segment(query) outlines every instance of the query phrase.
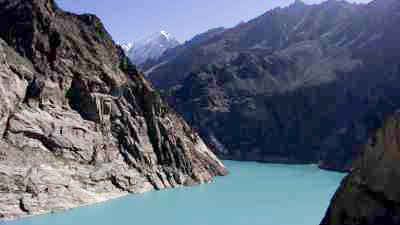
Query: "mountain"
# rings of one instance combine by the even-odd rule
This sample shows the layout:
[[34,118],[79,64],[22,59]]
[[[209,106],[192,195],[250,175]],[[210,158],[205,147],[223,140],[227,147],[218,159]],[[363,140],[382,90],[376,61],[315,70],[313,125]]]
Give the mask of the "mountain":
[[363,147],[363,154],[355,163],[352,173],[345,178],[333,199],[325,217],[320,225],[394,225],[400,223],[400,211],[399,207],[400,203],[400,182],[400,169],[399,165],[400,161],[400,155],[399,151],[400,147],[400,112],[397,112],[386,120],[383,127],[379,129],[372,135],[367,144]]
[[173,49],[147,68],[148,77],[156,87],[162,90],[166,100],[194,126],[218,155],[226,159],[297,163],[297,162],[318,163],[324,168],[339,170],[350,170],[353,161],[359,154],[358,147],[366,141],[371,131],[382,125],[383,118],[400,107],[400,68],[399,58],[400,37],[398,1],[392,0],[376,0],[368,4],[351,4],[345,1],[329,0],[320,4],[308,5],[299,0],[287,7],[274,9],[246,23],[242,23],[233,28],[220,30],[198,42],[194,40],[183,46]]
[[[188,59],[192,59],[191,55],[185,55],[185,53],[190,52],[190,50],[195,48],[205,41],[217,35],[226,30],[224,27],[217,28],[211,29],[201,34],[197,35],[192,39],[174,48],[169,49],[162,54],[157,60],[151,60],[141,65],[146,74],[152,74],[153,76],[153,71],[158,73],[165,67],[161,67],[168,62],[174,63],[178,67],[182,66],[187,64],[185,60]],[[162,71],[161,74],[165,74],[169,73],[169,71]],[[163,76],[162,79],[163,82],[166,82],[165,76]],[[170,59],[175,59],[173,61]]]
[[121,46],[125,51],[129,58],[134,64],[141,65],[145,63],[149,60],[152,61],[156,60],[161,57],[164,52],[179,45],[178,41],[168,33],[165,31],[160,31],[148,37],[138,41],[132,44],[133,43],[122,44]]
[[153,190],[210,182],[214,176],[227,174],[225,167],[208,148],[196,132],[161,99],[159,95],[113,41],[97,17],[89,14],[78,15],[62,11],[53,0],[0,0],[0,105],[0,220],[39,214],[66,209],[106,200],[131,193],[140,193]]
[[116,43],[122,48],[126,55],[129,51],[130,50],[131,50],[133,46],[133,43],[123,43],[125,44]]

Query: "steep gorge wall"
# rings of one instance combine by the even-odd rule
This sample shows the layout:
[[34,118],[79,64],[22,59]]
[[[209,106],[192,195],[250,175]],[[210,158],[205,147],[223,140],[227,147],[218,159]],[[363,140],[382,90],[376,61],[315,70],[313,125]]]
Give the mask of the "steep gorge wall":
[[400,112],[398,112],[386,120],[383,127],[378,129],[376,133],[372,135],[367,144],[363,148],[362,155],[355,163],[354,168],[350,174],[344,180],[335,195],[321,225],[392,225],[400,223],[400,169],[399,165],[400,159]]
[[98,18],[92,15],[77,15],[64,12],[57,7],[53,0],[0,0],[0,36],[4,41],[0,39],[0,179],[0,218],[7,219],[65,209],[109,199],[130,193],[141,193],[147,191],[210,182],[214,176],[226,174],[225,167],[208,148],[197,134],[174,111],[169,108],[125,56],[120,48],[116,46]]

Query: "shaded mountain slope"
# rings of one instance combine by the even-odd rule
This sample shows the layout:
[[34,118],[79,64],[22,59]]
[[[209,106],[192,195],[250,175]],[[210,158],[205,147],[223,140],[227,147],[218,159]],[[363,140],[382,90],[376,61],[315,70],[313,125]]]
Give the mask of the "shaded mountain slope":
[[363,148],[363,154],[355,163],[354,168],[349,176],[345,178],[333,199],[325,217],[322,222],[321,225],[382,225],[392,225],[400,223],[400,216],[399,179],[400,173],[399,166],[400,154],[399,156],[400,124],[400,113],[398,112],[386,120],[383,127],[377,130],[375,134],[371,136],[368,142]]
[[399,2],[376,0],[366,5],[349,3],[342,1],[329,0],[317,5],[307,5],[299,1],[286,8],[277,8],[247,23],[241,24],[234,28],[222,31],[196,45],[189,46],[173,57],[165,57],[162,64],[148,74],[149,78],[158,88],[163,89],[168,100],[201,134],[220,156],[231,159],[283,162],[321,162],[321,167],[342,170],[348,170],[357,154],[354,149],[368,138],[368,133],[382,122],[383,117],[400,106],[400,94],[397,90],[399,82],[399,62],[397,61],[400,35],[396,25],[399,21]]

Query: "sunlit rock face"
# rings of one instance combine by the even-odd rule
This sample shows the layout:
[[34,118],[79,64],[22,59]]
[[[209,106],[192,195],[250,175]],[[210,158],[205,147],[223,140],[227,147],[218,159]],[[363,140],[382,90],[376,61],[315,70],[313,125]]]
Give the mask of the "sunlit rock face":
[[0,0],[0,102],[0,219],[8,219],[65,209],[106,200],[131,193],[141,193],[147,191],[210,182],[214,176],[227,174],[225,168],[194,131],[174,111],[169,108],[125,56],[122,49],[115,44],[97,17],[93,15],[77,15],[64,12],[58,8],[52,0]]

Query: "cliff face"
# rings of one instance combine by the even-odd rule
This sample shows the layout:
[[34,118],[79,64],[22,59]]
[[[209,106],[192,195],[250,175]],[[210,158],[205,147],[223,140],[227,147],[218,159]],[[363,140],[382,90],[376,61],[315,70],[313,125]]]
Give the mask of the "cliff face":
[[362,157],[356,162],[354,168],[350,175],[346,177],[333,199],[325,217],[320,225],[392,225],[400,223],[400,169],[399,165],[400,159],[400,112],[397,112],[395,115],[386,120],[383,127],[376,132],[369,140],[368,144],[364,145]]
[[0,106],[0,219],[7,219],[65,209],[108,199],[130,193],[138,193],[158,189],[209,182],[214,176],[227,174],[224,166],[207,147],[198,135],[185,122],[169,108],[125,56],[120,48],[116,46],[97,17],[90,15],[76,15],[61,11],[52,0],[0,0]]
[[274,9],[255,19],[233,28],[216,32],[202,40],[171,51],[162,58],[160,63],[149,70],[149,79],[158,87],[166,90],[166,98],[185,118],[191,125],[197,128],[204,139],[214,148],[216,153],[222,157],[230,159],[282,162],[321,162],[322,167],[330,169],[348,170],[351,166],[352,161],[358,154],[354,149],[367,140],[369,131],[376,128],[387,114],[400,107],[400,95],[397,90],[400,83],[399,68],[399,46],[400,33],[397,25],[400,21],[399,1],[387,0],[376,0],[366,5],[351,4],[344,1],[329,0],[320,4],[307,5],[299,1],[289,7]]

